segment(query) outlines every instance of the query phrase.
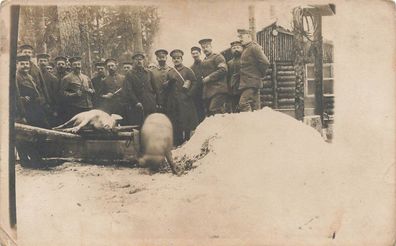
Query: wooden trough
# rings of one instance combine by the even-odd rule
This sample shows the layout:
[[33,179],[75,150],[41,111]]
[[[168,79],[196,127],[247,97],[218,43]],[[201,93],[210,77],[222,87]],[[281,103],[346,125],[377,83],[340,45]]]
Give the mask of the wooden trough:
[[[27,155],[34,156],[35,163],[41,159],[50,159],[71,160],[101,164],[106,163],[112,164],[115,163],[127,163],[132,165],[136,163],[138,157],[140,145],[139,144],[139,132],[136,126],[127,126],[117,127],[115,133],[108,133],[89,130],[84,130],[77,134],[66,133],[58,130],[50,130],[18,123],[15,123],[15,127],[16,143],[19,155],[22,157],[20,151],[35,152]],[[26,158],[21,158],[21,161],[24,159],[26,163]],[[33,158],[30,156],[28,161]]]

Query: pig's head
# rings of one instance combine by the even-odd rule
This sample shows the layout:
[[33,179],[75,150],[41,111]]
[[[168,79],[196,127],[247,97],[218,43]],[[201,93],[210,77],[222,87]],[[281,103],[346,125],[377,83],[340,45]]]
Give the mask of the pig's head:
[[119,115],[115,114],[111,114],[110,117],[106,118],[103,122],[103,128],[105,131],[109,131],[109,132],[113,131],[116,125],[117,121],[121,120],[124,118]]

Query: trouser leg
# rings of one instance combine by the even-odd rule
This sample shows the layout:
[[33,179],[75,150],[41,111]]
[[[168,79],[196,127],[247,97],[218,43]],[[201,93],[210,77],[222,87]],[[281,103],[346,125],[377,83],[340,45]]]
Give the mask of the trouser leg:
[[239,101],[239,105],[238,105],[241,112],[246,112],[255,110],[259,109],[260,105],[260,103],[259,92],[257,88],[247,88],[242,91]]

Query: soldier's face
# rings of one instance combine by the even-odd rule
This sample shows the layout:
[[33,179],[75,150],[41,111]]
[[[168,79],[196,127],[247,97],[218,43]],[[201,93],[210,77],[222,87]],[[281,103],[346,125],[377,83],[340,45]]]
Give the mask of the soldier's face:
[[162,66],[166,64],[167,56],[165,55],[158,55],[160,56],[156,56],[158,57],[156,58],[158,62],[158,64]]
[[199,60],[200,58],[201,53],[197,50],[193,50],[191,53],[193,59],[195,60]]
[[234,56],[237,56],[241,54],[243,50],[243,47],[239,45],[235,45],[231,47],[231,51]]
[[34,56],[33,55],[33,50],[29,49],[23,49],[21,52],[22,55],[26,55],[30,57]]
[[46,67],[47,66],[49,62],[48,59],[44,58],[40,58],[39,60],[38,58],[38,65],[42,67]]
[[53,67],[51,66],[46,66],[47,71],[52,74],[53,72]]
[[249,43],[251,41],[252,41],[251,35],[249,34],[238,34],[238,37],[240,41],[243,45]]
[[96,69],[97,73],[101,76],[103,76],[105,74],[105,70],[104,66],[97,66]]
[[205,55],[210,55],[212,52],[212,45],[210,44],[204,44],[200,47],[202,47],[202,50]]
[[21,61],[17,63],[17,67],[18,71],[25,73],[28,73],[30,69],[30,62],[28,61]]
[[107,68],[110,73],[114,73],[117,69],[117,67],[115,63],[113,62],[108,62],[107,64]]
[[172,62],[173,62],[175,66],[181,65],[183,61],[183,58],[181,56],[177,56],[172,58]]
[[144,65],[144,58],[140,56],[136,56],[138,57],[135,57],[134,61],[136,66],[139,67],[143,67]]
[[124,64],[123,66],[123,70],[126,72],[133,70],[132,69],[132,65],[128,64]]
[[81,70],[81,61],[76,61],[72,63],[71,66],[73,70],[75,73],[79,73]]
[[57,70],[60,71],[64,71],[66,69],[66,65],[65,61],[57,61],[56,66],[57,66]]

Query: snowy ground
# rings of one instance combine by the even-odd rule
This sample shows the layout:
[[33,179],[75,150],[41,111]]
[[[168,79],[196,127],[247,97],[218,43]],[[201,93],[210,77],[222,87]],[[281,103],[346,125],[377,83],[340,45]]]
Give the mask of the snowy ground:
[[20,245],[218,245],[386,245],[392,242],[392,230],[395,226],[393,219],[394,195],[394,163],[379,162],[367,157],[368,153],[361,155],[353,154],[348,147],[325,143],[316,131],[286,115],[265,108],[259,112],[211,117],[199,126],[191,140],[173,153],[175,158],[193,165],[193,169],[179,178],[168,173],[148,175],[141,170],[121,167],[86,165],[69,162],[50,171],[18,169],[17,181],[18,227],[18,238]]

